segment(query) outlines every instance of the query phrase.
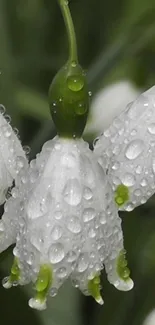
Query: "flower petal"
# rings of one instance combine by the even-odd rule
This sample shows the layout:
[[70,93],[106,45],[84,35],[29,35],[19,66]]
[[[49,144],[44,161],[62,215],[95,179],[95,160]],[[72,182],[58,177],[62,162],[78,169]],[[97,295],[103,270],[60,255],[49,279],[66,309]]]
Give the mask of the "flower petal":
[[155,86],[142,94],[136,101],[128,105],[126,109],[118,118],[114,120],[112,124],[94,144],[94,153],[102,167],[106,169],[114,192],[114,198],[120,210],[124,210],[131,211],[137,206],[146,202],[155,192],[155,150],[154,152],[155,144]]

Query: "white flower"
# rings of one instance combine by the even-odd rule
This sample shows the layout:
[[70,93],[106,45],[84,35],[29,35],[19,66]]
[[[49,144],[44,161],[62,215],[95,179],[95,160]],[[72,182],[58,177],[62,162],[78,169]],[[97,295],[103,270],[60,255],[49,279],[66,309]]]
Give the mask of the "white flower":
[[91,104],[90,112],[90,116],[85,130],[85,134],[92,134],[97,136],[109,127],[116,116],[120,114],[124,109],[125,106],[130,102],[136,99],[140,93],[136,87],[128,80],[122,80],[124,81],[119,81],[108,86],[100,90],[94,97]]
[[120,219],[113,198],[112,192],[106,176],[94,157],[93,153],[82,139],[65,139],[57,137],[45,143],[40,154],[32,161],[28,170],[26,165],[22,167],[19,173],[23,172],[23,180],[13,189],[12,196],[5,204],[5,211],[0,226],[1,231],[0,242],[1,252],[14,242],[16,243],[14,251],[15,258],[10,277],[4,279],[3,285],[7,288],[18,283],[22,285],[31,282],[35,283],[36,295],[28,302],[31,307],[42,310],[46,308],[46,300],[47,294],[55,296],[59,288],[65,280],[70,277],[74,286],[79,288],[84,294],[93,296],[99,304],[103,304],[100,292],[100,282],[99,275],[104,266],[109,280],[115,287],[121,290],[129,290],[133,287],[133,283],[129,276],[129,270],[126,266],[125,253],[123,246],[123,238]]
[[[18,138],[13,130],[10,125],[5,118],[2,113],[1,113],[0,114],[0,204],[4,203],[6,199],[6,193],[8,189],[12,184],[14,179],[16,181],[18,165],[18,161],[19,157],[24,157],[25,159],[25,153]],[[4,109],[2,105],[0,105],[1,112],[4,111]]]
[[155,309],[153,309],[148,315],[145,320],[143,324],[144,325],[154,325],[155,323]]
[[110,127],[106,130],[102,136],[95,141],[94,148],[94,152],[98,160],[98,161],[107,172],[114,192],[115,200],[122,210],[132,211],[137,206],[146,202],[155,192],[155,86],[142,94],[135,102],[129,104],[126,109],[115,119]]

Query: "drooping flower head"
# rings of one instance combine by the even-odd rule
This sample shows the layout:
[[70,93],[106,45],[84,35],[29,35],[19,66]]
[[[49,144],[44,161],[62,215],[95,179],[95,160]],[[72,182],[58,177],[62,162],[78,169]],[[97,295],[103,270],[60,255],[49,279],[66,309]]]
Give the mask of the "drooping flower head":
[[82,69],[78,63],[74,31],[67,1],[59,0],[66,23],[70,41],[70,56],[68,61],[55,77],[49,91],[51,113],[58,132],[58,136],[44,144],[41,153],[37,155],[35,160],[31,161],[30,166],[25,163],[19,164],[19,168],[16,187],[12,191],[12,197],[5,203],[5,211],[0,224],[1,233],[0,240],[0,251],[15,243],[13,253],[15,257],[10,276],[4,279],[3,284],[6,288],[19,284],[23,285],[30,282],[35,283],[36,295],[28,302],[31,307],[42,310],[46,308],[47,295],[55,296],[59,288],[65,280],[70,277],[74,286],[79,288],[84,294],[93,296],[99,304],[104,304],[100,292],[100,272],[105,268],[109,282],[121,290],[130,290],[133,286],[126,260],[121,227],[121,220],[118,215],[118,210],[113,197],[113,193],[105,171],[97,161],[96,157],[87,144],[81,138],[87,119],[89,104],[89,97],[85,75]]

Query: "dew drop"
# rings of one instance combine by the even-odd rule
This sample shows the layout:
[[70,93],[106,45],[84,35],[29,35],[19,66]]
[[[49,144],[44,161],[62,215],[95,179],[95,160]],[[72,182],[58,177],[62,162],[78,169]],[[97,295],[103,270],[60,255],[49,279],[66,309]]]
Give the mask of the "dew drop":
[[6,110],[4,106],[5,105],[0,104],[0,114],[4,114]]
[[133,160],[137,158],[142,152],[144,149],[144,144],[142,140],[134,140],[132,141],[131,141],[129,145],[128,145],[126,149],[125,154],[128,159]]
[[80,254],[79,259],[78,257],[77,268],[78,272],[84,272],[88,267],[88,256],[85,254]]
[[82,197],[82,193],[80,184],[78,180],[76,179],[71,179],[69,180],[68,180],[63,192],[64,198],[65,201],[72,206],[77,206],[81,201]]
[[11,135],[11,130],[12,132],[11,127],[11,126],[7,124],[8,125],[4,125],[2,128],[2,132],[3,132],[5,137],[9,138]]
[[142,193],[140,189],[137,189],[134,191],[134,195],[138,197],[142,195]]
[[64,249],[63,245],[60,243],[56,243],[58,244],[53,244],[50,246],[49,253],[49,258],[51,263],[54,264],[59,263],[64,257],[65,256]]
[[51,232],[51,237],[53,240],[57,240],[61,238],[62,234],[62,230],[61,226],[57,225],[56,227],[55,225]]
[[89,187],[85,187],[83,194],[83,195],[86,200],[90,200],[91,199],[93,195],[91,189]]
[[155,135],[155,123],[153,123],[149,125],[148,128],[149,133]]
[[12,122],[11,121],[11,117],[9,115],[5,115],[5,119],[7,122],[8,123]]
[[54,287],[50,289],[50,293],[49,291],[51,297],[55,297],[56,296],[58,292],[57,288]]
[[84,208],[83,217],[84,222],[88,222],[93,219],[95,218],[96,214],[94,209],[92,208],[86,208],[85,210]]
[[76,67],[77,65],[76,61],[72,61],[71,65],[73,66],[71,67]]
[[67,275],[67,269],[64,267],[62,267],[58,269],[57,272],[56,271],[58,277],[62,279],[66,277]]
[[56,211],[54,215],[55,219],[58,220],[62,219],[62,212],[60,211]]
[[75,110],[76,114],[81,115],[85,114],[87,110],[87,105],[83,102],[84,103],[80,102],[82,103],[77,104],[77,106],[75,106]]
[[77,92],[81,90],[84,86],[84,79],[80,76],[79,75],[75,76],[77,75],[73,76],[74,75],[70,76],[67,78],[67,82],[68,88],[72,91]]
[[69,251],[66,257],[67,261],[70,263],[74,262],[75,261],[77,257],[76,252],[72,250],[73,251]]
[[72,233],[77,234],[81,232],[81,226],[80,222],[78,218],[74,216],[73,216],[69,218],[67,225],[67,227]]
[[122,182],[125,186],[129,186],[129,187],[134,185],[135,183],[135,178],[132,174],[128,173],[127,173],[121,177]]
[[27,146],[23,146],[23,150],[24,150],[26,155],[28,155],[29,154],[31,150],[29,146],[25,145]]

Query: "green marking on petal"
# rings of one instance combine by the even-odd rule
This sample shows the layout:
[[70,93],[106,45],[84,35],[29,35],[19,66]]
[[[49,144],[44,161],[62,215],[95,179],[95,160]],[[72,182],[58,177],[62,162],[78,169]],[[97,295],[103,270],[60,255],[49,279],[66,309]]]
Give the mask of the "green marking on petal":
[[116,190],[115,193],[115,201],[118,206],[122,206],[123,204],[129,200],[129,191],[128,187],[122,184],[118,185]]
[[14,258],[14,260],[13,264],[11,268],[11,273],[9,277],[9,282],[12,284],[18,283],[18,282],[20,278],[20,270],[18,264],[18,259],[16,258]]
[[41,266],[40,269],[37,280],[35,284],[35,288],[37,292],[35,296],[35,299],[40,301],[41,302],[45,301],[46,299],[47,294],[52,282],[52,272],[50,266],[46,264],[45,264]]
[[96,275],[93,279],[88,281],[88,290],[90,294],[96,301],[97,302],[102,305],[103,304],[103,300],[100,293],[100,288],[101,290],[100,283],[100,275]]
[[125,281],[129,280],[130,276],[130,271],[127,266],[127,261],[125,256],[126,252],[124,249],[120,252],[120,253],[118,257],[117,264],[117,272],[120,278]]

